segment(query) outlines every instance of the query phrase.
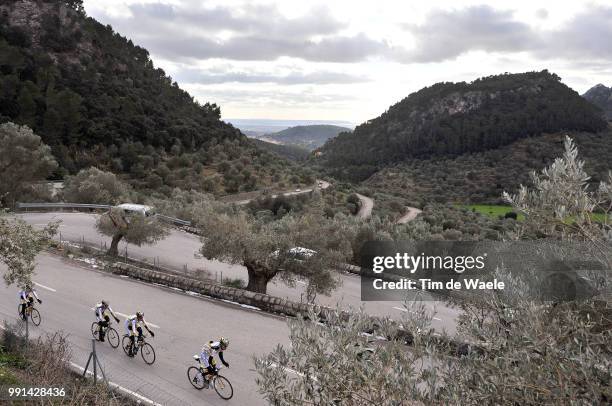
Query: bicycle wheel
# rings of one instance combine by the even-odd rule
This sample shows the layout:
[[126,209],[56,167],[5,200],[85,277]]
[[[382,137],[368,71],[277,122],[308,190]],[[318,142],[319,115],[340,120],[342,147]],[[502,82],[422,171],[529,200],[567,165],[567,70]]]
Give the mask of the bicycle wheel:
[[125,353],[125,354],[129,356],[131,343],[130,337],[128,335],[124,335],[122,341],[122,347]]
[[200,369],[194,366],[192,366],[188,368],[187,373],[188,378],[193,387],[199,390],[203,389],[205,385],[204,378],[203,374],[201,373]]
[[97,322],[93,322],[91,326],[91,328],[92,336],[97,339],[98,339],[98,335],[99,327]]
[[231,384],[228,379],[220,375],[214,377],[213,385],[215,390],[220,397],[225,400],[229,400],[233,395],[233,388]]
[[106,334],[106,338],[112,348],[117,348],[119,345],[119,334],[114,328],[110,327],[107,330]]
[[39,326],[41,322],[41,317],[39,311],[36,309],[32,308],[31,310],[30,317],[32,321],[35,326]]
[[153,364],[155,361],[155,352],[153,348],[149,343],[145,343],[140,349],[141,355],[144,361],[149,365]]

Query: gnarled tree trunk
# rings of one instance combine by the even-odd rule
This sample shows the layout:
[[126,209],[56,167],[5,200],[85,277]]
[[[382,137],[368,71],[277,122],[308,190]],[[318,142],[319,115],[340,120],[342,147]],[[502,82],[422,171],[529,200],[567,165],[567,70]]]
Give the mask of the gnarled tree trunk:
[[118,256],[118,245],[120,241],[124,236],[122,233],[118,233],[114,235],[112,239],[110,248],[108,249],[107,254],[111,256]]
[[263,267],[261,267],[251,263],[246,263],[244,264],[247,269],[248,275],[248,282],[246,290],[258,293],[267,294],[267,285],[270,280],[275,276],[277,271],[273,271]]

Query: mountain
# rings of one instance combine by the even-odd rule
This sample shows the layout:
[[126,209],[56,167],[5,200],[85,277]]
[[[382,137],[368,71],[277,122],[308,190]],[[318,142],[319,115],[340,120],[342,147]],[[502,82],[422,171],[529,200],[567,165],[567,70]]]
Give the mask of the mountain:
[[495,149],[527,137],[567,130],[595,132],[605,129],[607,125],[599,110],[561,82],[559,76],[545,71],[516,74],[505,74],[481,78],[470,83],[439,83],[416,92],[391,107],[379,117],[361,124],[351,133],[344,133],[330,140],[321,148],[318,160],[332,175],[356,181],[364,180],[378,169],[394,163],[412,159],[424,159],[438,157],[452,157],[464,154]]
[[0,1],[0,122],[11,121],[32,127],[52,149],[61,166],[58,177],[75,172],[84,167],[95,166],[126,175],[135,186],[154,189],[163,188],[170,193],[173,187],[192,188],[218,194],[230,193],[257,188],[296,171],[278,158],[255,147],[238,129],[220,120],[220,107],[213,103],[199,104],[161,69],[155,67],[147,50],[85,15],[81,0],[52,1],[48,0]]
[[265,137],[282,144],[288,145],[287,144],[300,146],[309,150],[313,150],[323,145],[328,140],[343,132],[352,132],[350,128],[332,125],[305,125],[303,126],[297,126],[288,128],[278,132],[264,135]]
[[587,91],[583,96],[587,100],[602,109],[607,120],[612,121],[612,87],[607,87],[602,84],[598,84]]

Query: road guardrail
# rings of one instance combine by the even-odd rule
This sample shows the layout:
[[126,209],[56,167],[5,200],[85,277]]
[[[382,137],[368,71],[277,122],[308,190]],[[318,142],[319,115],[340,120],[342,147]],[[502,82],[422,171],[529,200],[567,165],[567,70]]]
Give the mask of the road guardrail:
[[109,205],[93,204],[69,203],[20,203],[22,202],[16,204],[19,209],[48,209],[52,208],[65,209],[81,209],[85,208],[92,209],[109,209],[114,206]]
[[[36,209],[65,209],[69,210],[90,209],[99,209],[108,210],[115,206],[111,205],[95,204],[69,203],[25,203],[19,202],[16,207],[21,210]],[[180,226],[187,227],[191,226],[191,222],[173,217],[160,214],[156,214],[156,217],[165,222]]]

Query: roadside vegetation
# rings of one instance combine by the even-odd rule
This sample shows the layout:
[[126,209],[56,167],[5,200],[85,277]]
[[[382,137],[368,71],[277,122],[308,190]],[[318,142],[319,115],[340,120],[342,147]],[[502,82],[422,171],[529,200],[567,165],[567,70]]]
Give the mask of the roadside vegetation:
[[[5,325],[4,330],[0,332],[0,386],[23,387],[56,388],[65,390],[64,396],[55,398],[45,396],[45,404],[58,404],[70,406],[95,405],[115,406],[137,404],[127,398],[118,396],[112,392],[103,384],[94,385],[69,368],[71,353],[66,334],[58,333],[47,335],[26,343],[22,330],[18,325]],[[15,400],[9,404],[26,404],[34,401],[25,401]]]
[[57,163],[51,153],[51,149],[43,143],[40,137],[33,133],[31,129],[26,126],[20,126],[13,123],[0,124],[0,207],[12,207],[18,199],[47,200],[50,196],[50,191],[44,184],[36,183],[45,180],[57,167]]
[[[502,190],[515,190],[522,184],[528,184],[530,180],[530,172],[540,170],[553,162],[556,157],[563,153],[563,134],[548,134],[521,140],[507,146],[487,151],[465,154],[454,158],[442,157],[426,159],[415,159],[396,164],[383,169],[373,175],[362,184],[364,188],[368,188],[377,201],[385,198],[374,194],[389,195],[401,200],[407,205],[420,208],[427,203],[446,203],[500,205],[505,204],[501,198]],[[604,180],[610,167],[610,156],[612,156],[612,130],[605,130],[598,133],[574,132],[570,133],[580,150],[590,177],[588,185],[591,190],[597,187],[600,181]]]
[[[519,228],[505,234],[504,238],[515,240],[541,238],[586,244],[603,268],[593,273],[595,296],[538,301],[529,295],[526,278],[541,278],[536,269],[528,276],[504,274],[512,288],[485,293],[455,304],[464,310],[459,323],[458,340],[476,344],[474,348],[466,347],[460,356],[452,355],[444,337],[437,337],[430,325],[433,314],[417,301],[405,304],[408,311],[400,325],[385,319],[374,323],[365,313],[356,313],[347,318],[339,310],[321,323],[316,313],[289,322],[291,345],[278,347],[268,355],[255,359],[259,388],[270,403],[288,405],[319,404],[454,404],[609,404],[612,399],[612,303],[609,296],[612,264],[612,230],[611,225],[592,221],[590,216],[595,210],[610,211],[612,200],[612,173],[594,192],[587,189],[588,177],[569,137],[565,143],[565,154],[542,172],[532,176],[532,188],[521,187],[516,194],[505,193],[502,198],[525,217]],[[432,238],[432,234],[425,229],[418,239]],[[566,222],[571,215],[576,221]]]
[[204,214],[199,223],[204,231],[202,253],[207,258],[245,266],[248,274],[247,290],[266,294],[268,284],[273,278],[277,278],[293,287],[297,280],[303,280],[307,285],[308,296],[313,298],[319,293],[329,294],[337,285],[337,277],[332,270],[337,264],[345,262],[350,255],[350,246],[346,239],[346,223],[340,219],[329,219],[324,216],[319,196],[308,211],[275,219],[271,212],[267,213],[258,212],[254,214],[238,209],[231,213],[216,213],[212,210]]

